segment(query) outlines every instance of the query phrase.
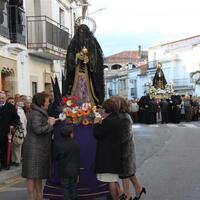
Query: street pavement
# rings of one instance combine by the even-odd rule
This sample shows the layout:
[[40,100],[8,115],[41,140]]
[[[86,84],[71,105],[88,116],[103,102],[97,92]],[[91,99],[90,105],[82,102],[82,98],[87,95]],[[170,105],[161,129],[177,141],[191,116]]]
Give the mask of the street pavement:
[[142,199],[153,200],[200,200],[200,172],[199,174],[200,158],[199,154],[200,152],[200,122],[192,122],[192,123],[148,125],[138,126],[134,128],[135,132],[138,169],[136,174],[141,182],[147,189],[147,195]]
[[[157,124],[153,125],[135,124],[133,125],[135,144],[136,144],[137,170],[136,174],[141,184],[146,187],[147,193],[146,195],[142,196],[141,200],[200,200],[200,155],[199,157],[200,149],[200,122],[189,122],[191,123],[169,124]],[[28,200],[25,185],[25,180],[20,177],[16,177],[8,180],[1,181],[2,173],[0,171],[0,200]],[[132,185],[130,185],[133,197],[135,194]]]

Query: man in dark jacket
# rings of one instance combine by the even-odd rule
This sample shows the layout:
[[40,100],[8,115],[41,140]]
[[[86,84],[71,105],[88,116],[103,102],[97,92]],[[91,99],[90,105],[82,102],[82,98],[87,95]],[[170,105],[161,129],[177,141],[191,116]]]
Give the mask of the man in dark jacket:
[[161,112],[162,118],[162,125],[164,123],[168,123],[168,115],[167,114],[169,113],[167,113],[169,105],[169,104],[166,99],[162,99],[160,103]]
[[70,126],[66,126],[61,129],[62,140],[60,144],[55,146],[54,153],[54,158],[58,161],[59,169],[59,174],[61,181],[61,185],[63,190],[64,196],[64,200],[76,200],[77,198],[77,194],[76,190],[78,179],[78,178],[80,171],[80,152],[79,145],[73,139],[73,128]]
[[0,170],[4,168],[5,168],[9,169],[9,165],[7,165],[7,150],[8,138],[8,134],[11,128],[17,125],[20,121],[19,117],[15,108],[12,104],[6,102],[6,96],[4,92],[0,92]]

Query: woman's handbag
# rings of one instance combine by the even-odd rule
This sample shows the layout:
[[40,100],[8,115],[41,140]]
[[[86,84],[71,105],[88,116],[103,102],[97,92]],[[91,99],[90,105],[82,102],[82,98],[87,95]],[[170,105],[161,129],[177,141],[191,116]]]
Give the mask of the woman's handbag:
[[13,138],[13,143],[16,145],[22,145],[24,141],[24,130],[22,126],[23,125],[17,125],[14,131]]

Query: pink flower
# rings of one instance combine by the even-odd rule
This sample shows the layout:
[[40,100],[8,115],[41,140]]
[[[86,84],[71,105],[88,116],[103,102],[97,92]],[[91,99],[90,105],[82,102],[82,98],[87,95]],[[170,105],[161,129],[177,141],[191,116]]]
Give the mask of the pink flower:
[[71,107],[75,108],[76,106],[77,108],[77,104],[76,103],[72,103]]
[[78,100],[78,97],[76,96],[72,96],[70,97],[74,100]]

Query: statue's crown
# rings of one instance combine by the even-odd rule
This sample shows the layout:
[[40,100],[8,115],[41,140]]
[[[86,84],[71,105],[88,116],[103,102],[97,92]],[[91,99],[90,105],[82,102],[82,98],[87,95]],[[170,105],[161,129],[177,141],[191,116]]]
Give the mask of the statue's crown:
[[156,66],[158,68],[162,68],[162,63],[158,62]]

